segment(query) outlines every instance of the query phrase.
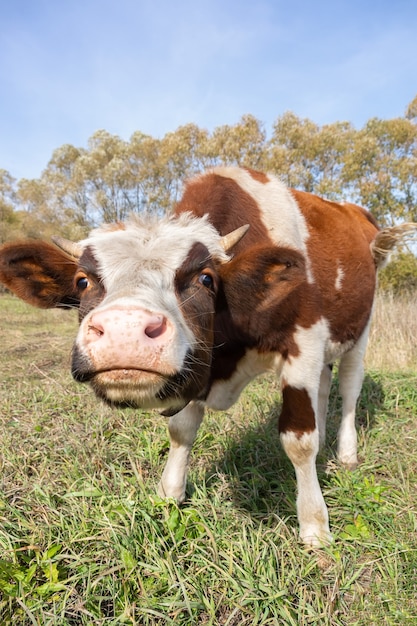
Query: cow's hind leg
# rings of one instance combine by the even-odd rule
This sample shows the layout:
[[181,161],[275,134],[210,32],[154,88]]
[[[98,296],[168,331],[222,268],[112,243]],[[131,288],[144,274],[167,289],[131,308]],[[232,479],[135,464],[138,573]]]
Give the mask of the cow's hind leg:
[[328,402],[332,379],[332,365],[325,365],[322,370],[320,379],[320,383],[318,401],[318,405],[317,424],[319,432],[319,440],[320,448],[324,447],[326,432],[326,425],[328,406]]
[[356,405],[362,387],[364,372],[364,367],[363,363],[369,332],[369,324],[359,340],[351,350],[344,355],[341,359],[339,367],[339,388],[342,399],[342,417],[338,435],[338,441],[337,456],[339,461],[349,469],[354,469],[357,465],[358,461],[357,456],[357,434],[355,424]]
[[158,492],[161,497],[173,497],[180,503],[184,501],[185,497],[186,483],[191,449],[204,414],[204,409],[203,405],[191,401],[183,410],[171,417],[169,422],[170,446],[167,462],[158,487]]

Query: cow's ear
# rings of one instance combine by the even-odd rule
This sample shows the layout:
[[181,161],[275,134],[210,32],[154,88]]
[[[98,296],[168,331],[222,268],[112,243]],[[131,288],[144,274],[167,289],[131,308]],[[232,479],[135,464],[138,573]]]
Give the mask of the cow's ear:
[[20,298],[32,305],[42,308],[67,307],[79,307],[79,299],[74,289],[74,277],[77,267],[75,260],[54,246],[45,242],[35,240],[5,244],[0,249],[0,281]]
[[271,246],[260,246],[252,248],[238,255],[230,261],[222,265],[219,270],[228,307],[233,319],[241,329],[251,334],[259,332],[262,325],[262,332],[269,333],[278,325],[290,323],[295,313],[300,307],[300,287],[306,283],[306,273],[305,260],[299,252],[287,248]]

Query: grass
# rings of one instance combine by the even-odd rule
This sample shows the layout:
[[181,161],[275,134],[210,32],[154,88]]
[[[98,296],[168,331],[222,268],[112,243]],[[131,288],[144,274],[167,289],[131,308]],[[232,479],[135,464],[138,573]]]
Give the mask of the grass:
[[392,294],[381,293],[377,296],[366,361],[368,368],[381,371],[395,371],[404,370],[417,371],[417,293],[408,296],[396,297]]
[[[165,419],[156,413],[110,410],[97,402],[88,388],[74,383],[69,376],[69,354],[77,323],[71,312],[33,310],[10,296],[0,297],[0,402],[1,420],[0,473],[0,625],[70,626],[131,624],[166,625],[348,625],[355,626],[417,624],[417,399],[416,376],[408,357],[394,373],[386,367],[368,370],[358,410],[359,446],[362,463],[354,473],[346,472],[331,460],[334,456],[339,401],[335,392],[331,395],[329,432],[325,453],[319,460],[319,476],[329,508],[335,542],[325,550],[307,551],[297,541],[294,473],[279,444],[276,426],[280,398],[277,383],[271,378],[261,378],[248,387],[237,404],[227,413],[208,412],[194,449],[187,502],[180,508],[157,497],[154,489],[163,468],[168,445]],[[383,328],[372,335],[382,341]]]

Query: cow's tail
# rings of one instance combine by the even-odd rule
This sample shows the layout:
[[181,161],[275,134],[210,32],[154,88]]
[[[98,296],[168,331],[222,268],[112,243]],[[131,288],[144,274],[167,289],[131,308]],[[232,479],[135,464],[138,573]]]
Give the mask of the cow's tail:
[[389,262],[390,254],[397,245],[413,240],[417,240],[417,223],[403,223],[403,224],[385,228],[378,232],[370,247],[377,268],[379,269],[383,267]]

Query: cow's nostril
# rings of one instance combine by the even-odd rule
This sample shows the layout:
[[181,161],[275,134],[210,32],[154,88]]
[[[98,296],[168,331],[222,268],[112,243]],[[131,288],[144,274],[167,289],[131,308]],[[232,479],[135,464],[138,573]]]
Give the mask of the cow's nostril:
[[88,334],[92,334],[98,336],[96,337],[100,337],[104,334],[104,330],[102,326],[100,325],[88,324],[87,330]]
[[145,335],[150,338],[153,339],[157,338],[162,335],[165,331],[167,327],[167,323],[165,317],[161,315],[155,315],[153,319],[148,323],[144,331]]

